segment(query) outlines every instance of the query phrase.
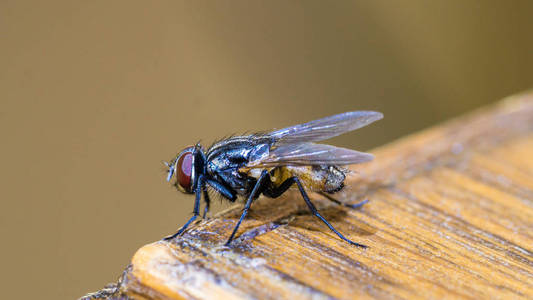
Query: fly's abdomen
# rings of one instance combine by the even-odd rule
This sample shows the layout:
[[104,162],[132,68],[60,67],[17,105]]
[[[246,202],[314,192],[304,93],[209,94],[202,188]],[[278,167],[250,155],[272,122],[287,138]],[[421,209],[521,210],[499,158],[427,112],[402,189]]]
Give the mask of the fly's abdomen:
[[280,185],[289,178],[294,176],[298,177],[304,186],[308,189],[314,191],[321,191],[330,193],[334,193],[341,190],[344,186],[345,175],[345,171],[336,166],[284,166],[275,168],[272,173],[271,179],[275,187]]
[[334,193],[340,191],[344,186],[344,181],[346,177],[346,171],[336,166],[328,166],[326,182],[325,181],[324,191],[330,193]]

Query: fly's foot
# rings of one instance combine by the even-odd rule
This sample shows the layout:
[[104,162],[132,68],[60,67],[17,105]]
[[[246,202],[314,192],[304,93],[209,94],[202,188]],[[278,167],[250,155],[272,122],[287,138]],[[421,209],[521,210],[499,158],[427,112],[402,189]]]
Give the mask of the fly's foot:
[[180,235],[184,232],[180,230],[181,231],[179,231],[174,234],[170,236],[165,237],[161,240],[167,241],[171,240]]
[[354,204],[344,204],[344,206],[354,209],[357,209],[368,203],[370,201],[367,199],[364,200],[358,203]]
[[348,239],[346,239],[347,242],[352,245],[356,246],[360,248],[365,249],[369,248],[368,246],[354,242]]

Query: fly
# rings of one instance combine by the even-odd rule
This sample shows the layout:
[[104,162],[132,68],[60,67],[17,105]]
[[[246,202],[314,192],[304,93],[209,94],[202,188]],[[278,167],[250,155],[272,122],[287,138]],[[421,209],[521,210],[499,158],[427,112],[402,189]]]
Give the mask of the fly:
[[[329,227],[341,239],[353,245],[366,248],[366,246],[352,241],[336,230],[317,210],[309,198],[306,189],[317,192],[335,193],[343,189],[346,171],[342,166],[367,162],[373,159],[373,155],[357,151],[314,142],[322,141],[365,126],[384,117],[381,113],[370,111],[354,111],[340,114],[266,133],[232,137],[213,144],[207,151],[199,144],[183,149],[170,163],[165,163],[168,167],[167,182],[175,178],[174,186],[182,192],[195,195],[193,215],[175,234],[164,239],[168,240],[182,234],[187,228],[200,214],[200,205],[202,194],[205,202],[204,219],[209,209],[210,201],[206,186],[208,186],[228,200],[234,203],[239,195],[247,199],[240,218],[225,245],[230,245],[235,236],[253,201],[262,194],[271,198],[278,198],[292,186],[296,186],[311,212]],[[361,206],[364,202],[356,205]]]

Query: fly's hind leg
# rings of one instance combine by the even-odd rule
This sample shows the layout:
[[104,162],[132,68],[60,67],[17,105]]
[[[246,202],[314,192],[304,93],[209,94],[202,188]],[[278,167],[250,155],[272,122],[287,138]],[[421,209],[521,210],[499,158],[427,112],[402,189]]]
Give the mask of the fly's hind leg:
[[282,183],[279,187],[275,188],[266,190],[264,194],[270,197],[274,198],[278,197],[286,191],[292,184],[296,183],[301,194],[312,213],[328,226],[338,237],[350,244],[363,248],[367,248],[368,246],[354,242],[347,238],[339,232],[318,212],[316,208],[310,200],[298,177],[294,176],[294,177],[289,178]]
[[367,199],[363,200],[358,203],[354,204],[347,204],[340,201],[334,198],[330,195],[326,193],[322,192],[320,194],[325,197],[329,200],[339,205],[340,205],[354,209],[358,209],[370,201]]

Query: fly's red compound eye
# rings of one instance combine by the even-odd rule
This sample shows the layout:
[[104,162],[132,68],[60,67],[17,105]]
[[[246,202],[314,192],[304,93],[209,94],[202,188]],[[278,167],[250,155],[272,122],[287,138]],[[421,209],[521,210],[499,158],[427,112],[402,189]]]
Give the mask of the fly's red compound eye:
[[185,151],[180,155],[176,164],[176,171],[175,169],[176,174],[177,182],[184,190],[186,192],[190,193],[192,190],[192,182],[191,177],[192,179],[193,161],[193,151]]

